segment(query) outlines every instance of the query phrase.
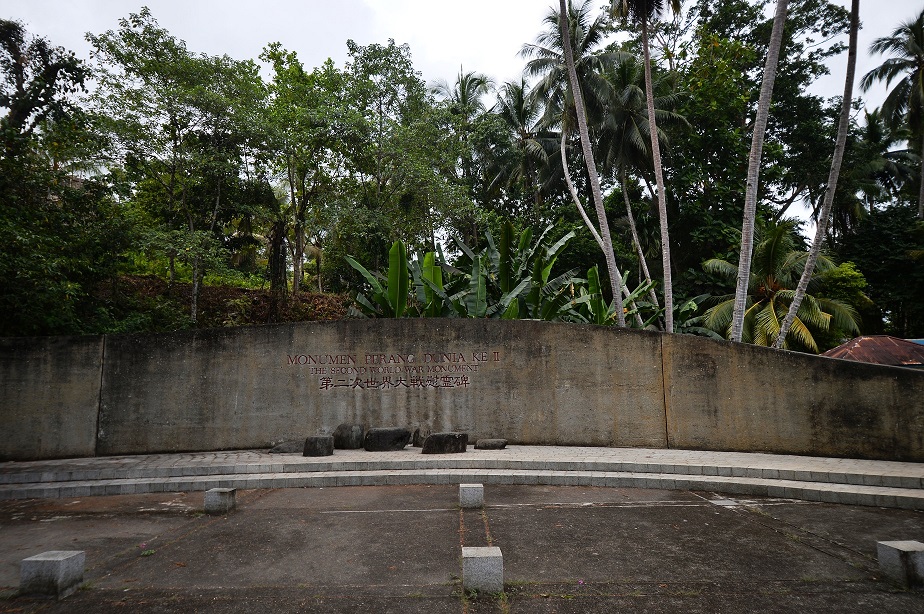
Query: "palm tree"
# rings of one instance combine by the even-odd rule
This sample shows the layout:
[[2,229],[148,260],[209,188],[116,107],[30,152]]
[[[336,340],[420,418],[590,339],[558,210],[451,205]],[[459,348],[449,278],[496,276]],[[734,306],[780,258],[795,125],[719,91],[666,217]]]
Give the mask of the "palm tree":
[[[646,258],[639,239],[629,194],[628,181],[629,172],[646,177],[653,169],[650,145],[650,126],[647,116],[647,99],[644,87],[644,71],[637,58],[631,57],[622,61],[604,75],[608,87],[607,98],[609,112],[605,117],[600,130],[600,147],[604,167],[612,170],[619,180],[627,212],[627,220],[645,281],[651,283],[651,277]],[[654,102],[656,119],[660,126],[686,124],[684,117],[667,109],[676,105],[678,97],[674,94],[655,96]],[[658,140],[666,144],[668,140],[667,134],[658,127]],[[653,287],[649,294],[654,306],[659,306]]]
[[[770,346],[779,335],[781,319],[785,316],[795,295],[793,288],[805,266],[809,253],[797,248],[796,230],[797,222],[793,220],[785,220],[765,231],[763,239],[754,247],[753,264],[749,280],[742,338],[745,343]],[[806,294],[783,345],[784,348],[795,347],[817,353],[819,349],[814,335],[835,328],[850,334],[859,334],[859,317],[854,308],[839,301]],[[725,295],[712,300],[717,303],[705,312],[704,327],[731,338],[735,295]],[[731,281],[736,279],[738,272],[736,265],[724,259],[712,259],[704,263],[703,269]],[[819,255],[814,272],[822,273],[836,266],[824,255]],[[821,281],[815,275],[807,286],[814,291]]]
[[[628,54],[622,52],[599,49],[606,39],[608,24],[605,14],[594,15],[594,0],[586,0],[578,7],[569,0],[567,4],[569,31],[575,66],[585,104],[585,110],[594,123],[605,113],[602,93],[606,88],[603,76],[605,72]],[[559,11],[551,9],[542,22],[547,28],[538,35],[535,44],[525,44],[519,54],[525,58],[530,58],[524,70],[525,77],[540,77],[533,90],[532,95],[545,103],[545,126],[559,125],[563,114],[573,115],[574,102],[570,95],[568,71],[564,56]]]
[[750,276],[758,187],[758,177],[765,133],[769,115],[769,110],[783,35],[784,26],[789,0],[778,0],[774,17],[769,49],[765,65],[756,115],[754,124],[747,177],[742,229],[742,233],[732,327],[731,341],[742,342],[747,293]]
[[844,92],[833,159],[822,208],[816,219],[816,234],[801,277],[787,314],[781,326],[780,331],[773,345],[777,349],[781,348],[804,298],[820,252],[821,245],[825,238],[836,189],[848,133],[856,63],[858,30],[859,26],[859,0],[852,0],[849,39],[848,61]]
[[[432,90],[448,107],[450,111],[460,122],[460,136],[465,143],[472,125],[478,117],[486,112],[483,97],[493,89],[493,81],[485,75],[473,72],[463,72],[461,68],[454,84],[450,85],[445,81],[440,81],[436,83]],[[461,162],[463,179],[468,180],[471,178],[473,162],[467,151]]]
[[619,327],[625,327],[625,319],[622,298],[623,281],[616,265],[614,252],[603,200],[599,177],[591,145],[584,101],[576,68],[570,34],[570,20],[566,0],[560,0],[560,26],[562,45],[578,126],[584,159],[588,174],[602,239],[602,245],[611,283],[611,288],[616,308]]
[[896,129],[904,123],[910,129],[912,139],[919,139],[921,149],[918,218],[924,220],[924,9],[915,20],[901,23],[890,36],[876,39],[870,46],[870,52],[880,54],[893,53],[881,65],[867,73],[861,80],[861,88],[865,91],[869,89],[875,81],[885,81],[887,88],[898,77],[898,82],[889,93],[883,105],[882,110],[890,127]]
[[[543,76],[532,92],[535,97],[544,100],[546,110],[543,123],[547,127],[561,125],[563,139],[567,139],[567,134],[576,123],[579,132],[593,200],[600,228],[599,233],[584,212],[578,198],[576,202],[585,222],[604,252],[611,289],[618,308],[619,325],[624,326],[621,292],[622,278],[617,268],[598,175],[591,146],[587,118],[588,110],[599,116],[595,91],[602,82],[600,74],[611,57],[622,57],[621,53],[610,54],[594,51],[604,41],[607,25],[604,14],[592,20],[593,0],[585,0],[579,8],[570,1],[561,0],[559,10],[551,9],[544,20],[548,28],[538,36],[535,44],[524,45],[520,55],[531,58],[523,72],[529,76]],[[585,99],[584,92],[591,95]],[[586,101],[591,103],[590,110]]]
[[[652,81],[648,23],[662,14],[664,6],[664,0],[612,0],[616,12],[641,25],[644,60],[644,76],[652,160],[658,195],[658,207],[661,230],[662,262],[664,279],[665,325],[666,332],[674,332],[673,319],[673,302],[670,253],[667,212],[662,165],[654,103],[654,94]],[[669,0],[675,13],[680,10],[680,0]]]
[[493,82],[488,76],[470,71],[464,73],[461,68],[455,82],[452,86],[443,80],[437,82],[432,89],[433,93],[448,103],[452,112],[470,121],[476,116],[485,111],[483,96],[489,93],[493,87]]
[[908,148],[896,149],[908,140],[908,134],[904,126],[894,131],[886,122],[881,110],[877,108],[871,111],[864,111],[865,121],[857,146],[862,162],[860,166],[849,171],[860,175],[861,188],[866,208],[872,213],[876,204],[887,201],[898,194],[905,183],[913,179],[913,166],[917,161],[917,157]]
[[541,123],[543,108],[529,90],[524,78],[519,83],[507,81],[501,89],[493,112],[500,117],[510,137],[516,155],[506,164],[492,168],[493,178],[489,189],[494,189],[504,186],[514,190],[521,189],[528,194],[532,200],[534,222],[538,220],[538,212],[542,202],[542,191],[541,170],[547,167],[549,158],[548,151],[552,139]]

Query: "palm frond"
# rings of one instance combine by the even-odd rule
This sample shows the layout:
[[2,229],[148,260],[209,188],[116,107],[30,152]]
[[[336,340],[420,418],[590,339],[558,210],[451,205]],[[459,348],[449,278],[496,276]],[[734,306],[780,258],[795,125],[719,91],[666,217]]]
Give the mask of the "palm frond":
[[703,263],[703,268],[706,272],[715,274],[730,280],[736,279],[739,267],[723,259],[710,259]]

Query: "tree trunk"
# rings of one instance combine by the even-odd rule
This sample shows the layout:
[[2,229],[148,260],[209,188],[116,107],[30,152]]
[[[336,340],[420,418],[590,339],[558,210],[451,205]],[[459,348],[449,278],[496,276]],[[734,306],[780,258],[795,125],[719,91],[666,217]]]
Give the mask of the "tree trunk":
[[[605,246],[602,238],[593,225],[581,203],[576,189],[570,177],[570,171],[567,161],[565,143],[565,134],[563,129],[560,148],[562,165],[565,179],[567,185],[570,193],[585,224],[598,244],[601,250],[605,251]],[[636,309],[635,317],[639,328],[643,327],[644,323]],[[623,282],[622,287],[623,296],[627,298],[631,295]]]
[[924,131],[922,131],[921,147],[921,163],[920,174],[919,201],[918,220],[924,220]]
[[641,22],[642,28],[642,44],[644,56],[644,72],[647,106],[653,165],[656,179],[661,240],[664,287],[665,313],[665,330],[670,333],[674,332],[673,317],[672,276],[665,189],[657,128],[655,116],[653,86],[651,73],[647,18],[643,17]]
[[565,142],[565,132],[563,128],[560,143],[560,152],[565,181],[574,202],[586,226],[589,230],[601,249],[605,251],[605,245],[601,236],[597,231],[583,207],[576,189],[571,179],[569,167],[567,162]]
[[281,309],[285,305],[287,287],[286,276],[286,255],[284,245],[284,241],[286,233],[286,223],[282,220],[276,220],[269,231],[269,263],[270,291],[270,302],[267,320],[271,323],[279,321]]
[[[628,194],[626,181],[625,170],[623,169],[620,174],[620,181],[626,207],[627,211],[627,215],[634,244],[636,248],[644,278],[646,283],[651,283],[651,278],[646,259],[642,250],[637,232],[630,200]],[[656,309],[659,309],[659,303],[653,287],[651,287],[649,295]]]
[[616,266],[611,237],[604,207],[599,178],[595,164],[585,114],[585,108],[583,98],[577,76],[571,44],[569,17],[565,0],[560,0],[560,10],[559,23],[562,36],[562,45],[575,107],[584,158],[590,181],[592,193],[600,227],[600,232],[604,247],[604,253],[613,295],[617,310],[618,323],[619,327],[625,327],[625,319],[621,289],[623,285],[622,278]]
[[741,343],[749,282],[752,255],[759,171],[770,104],[777,68],[788,4],[788,0],[778,0],[775,13],[771,37],[754,125],[747,178],[738,273],[731,334],[730,339]]
[[821,211],[817,217],[816,234],[792,302],[775,341],[773,347],[778,349],[782,347],[801,305],[814,270],[826,232],[833,203],[848,132],[856,64],[859,17],[859,0],[852,0],[847,71],[834,153],[827,187]]
[[[297,242],[300,235],[299,210],[295,186],[295,170],[293,166],[292,158],[290,156],[287,166],[288,179],[290,186],[290,199],[292,210],[293,226]],[[297,294],[299,290],[300,274],[300,260],[296,255],[299,249],[296,245],[296,254],[293,254],[293,294]]]
[[305,249],[304,230],[303,225],[297,215],[293,230],[295,237],[295,243],[293,257],[293,277],[292,290],[293,296],[299,292],[304,272],[304,253]]
[[194,323],[197,322],[197,301],[199,290],[200,256],[196,255],[193,259],[191,296],[190,311],[191,319]]

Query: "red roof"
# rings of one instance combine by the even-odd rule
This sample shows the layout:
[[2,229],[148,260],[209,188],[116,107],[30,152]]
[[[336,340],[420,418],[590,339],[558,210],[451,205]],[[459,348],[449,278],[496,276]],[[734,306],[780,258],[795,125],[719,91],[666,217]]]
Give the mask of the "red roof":
[[861,362],[894,366],[917,367],[924,367],[924,345],[919,344],[899,338],[885,335],[863,336],[855,338],[822,354],[825,356]]

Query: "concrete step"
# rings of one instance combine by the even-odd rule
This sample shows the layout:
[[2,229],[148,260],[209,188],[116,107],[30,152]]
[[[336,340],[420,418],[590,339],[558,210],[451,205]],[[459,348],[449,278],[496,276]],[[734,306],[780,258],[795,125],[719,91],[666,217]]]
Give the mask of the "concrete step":
[[582,469],[438,468],[414,468],[348,469],[324,470],[312,465],[312,471],[230,472],[218,474],[134,477],[0,484],[0,500],[35,498],[59,498],[168,492],[204,491],[213,488],[259,489],[424,484],[454,484],[465,483],[616,487],[700,491],[834,503],[924,510],[924,489],[792,479],[668,472],[611,471]]
[[[844,484],[909,489],[924,489],[924,469],[909,473],[905,467],[908,463],[894,463],[894,470],[890,470],[891,463],[868,462],[869,468],[825,470],[818,467],[798,468],[790,462],[788,469],[779,463],[751,463],[747,466],[725,463],[633,462],[601,459],[577,460],[470,458],[460,455],[441,457],[414,455],[409,458],[381,458],[375,453],[368,453],[368,459],[339,459],[335,456],[308,460],[287,459],[283,462],[213,463],[191,462],[166,465],[129,463],[110,467],[89,465],[69,467],[64,463],[47,468],[33,467],[39,463],[25,463],[18,469],[15,463],[0,464],[0,485],[135,479],[174,478],[257,474],[300,474],[342,472],[403,472],[427,470],[502,470],[523,471],[635,473],[666,475],[764,479],[829,484]],[[860,465],[866,461],[853,461]],[[103,465],[108,459],[101,459]]]

